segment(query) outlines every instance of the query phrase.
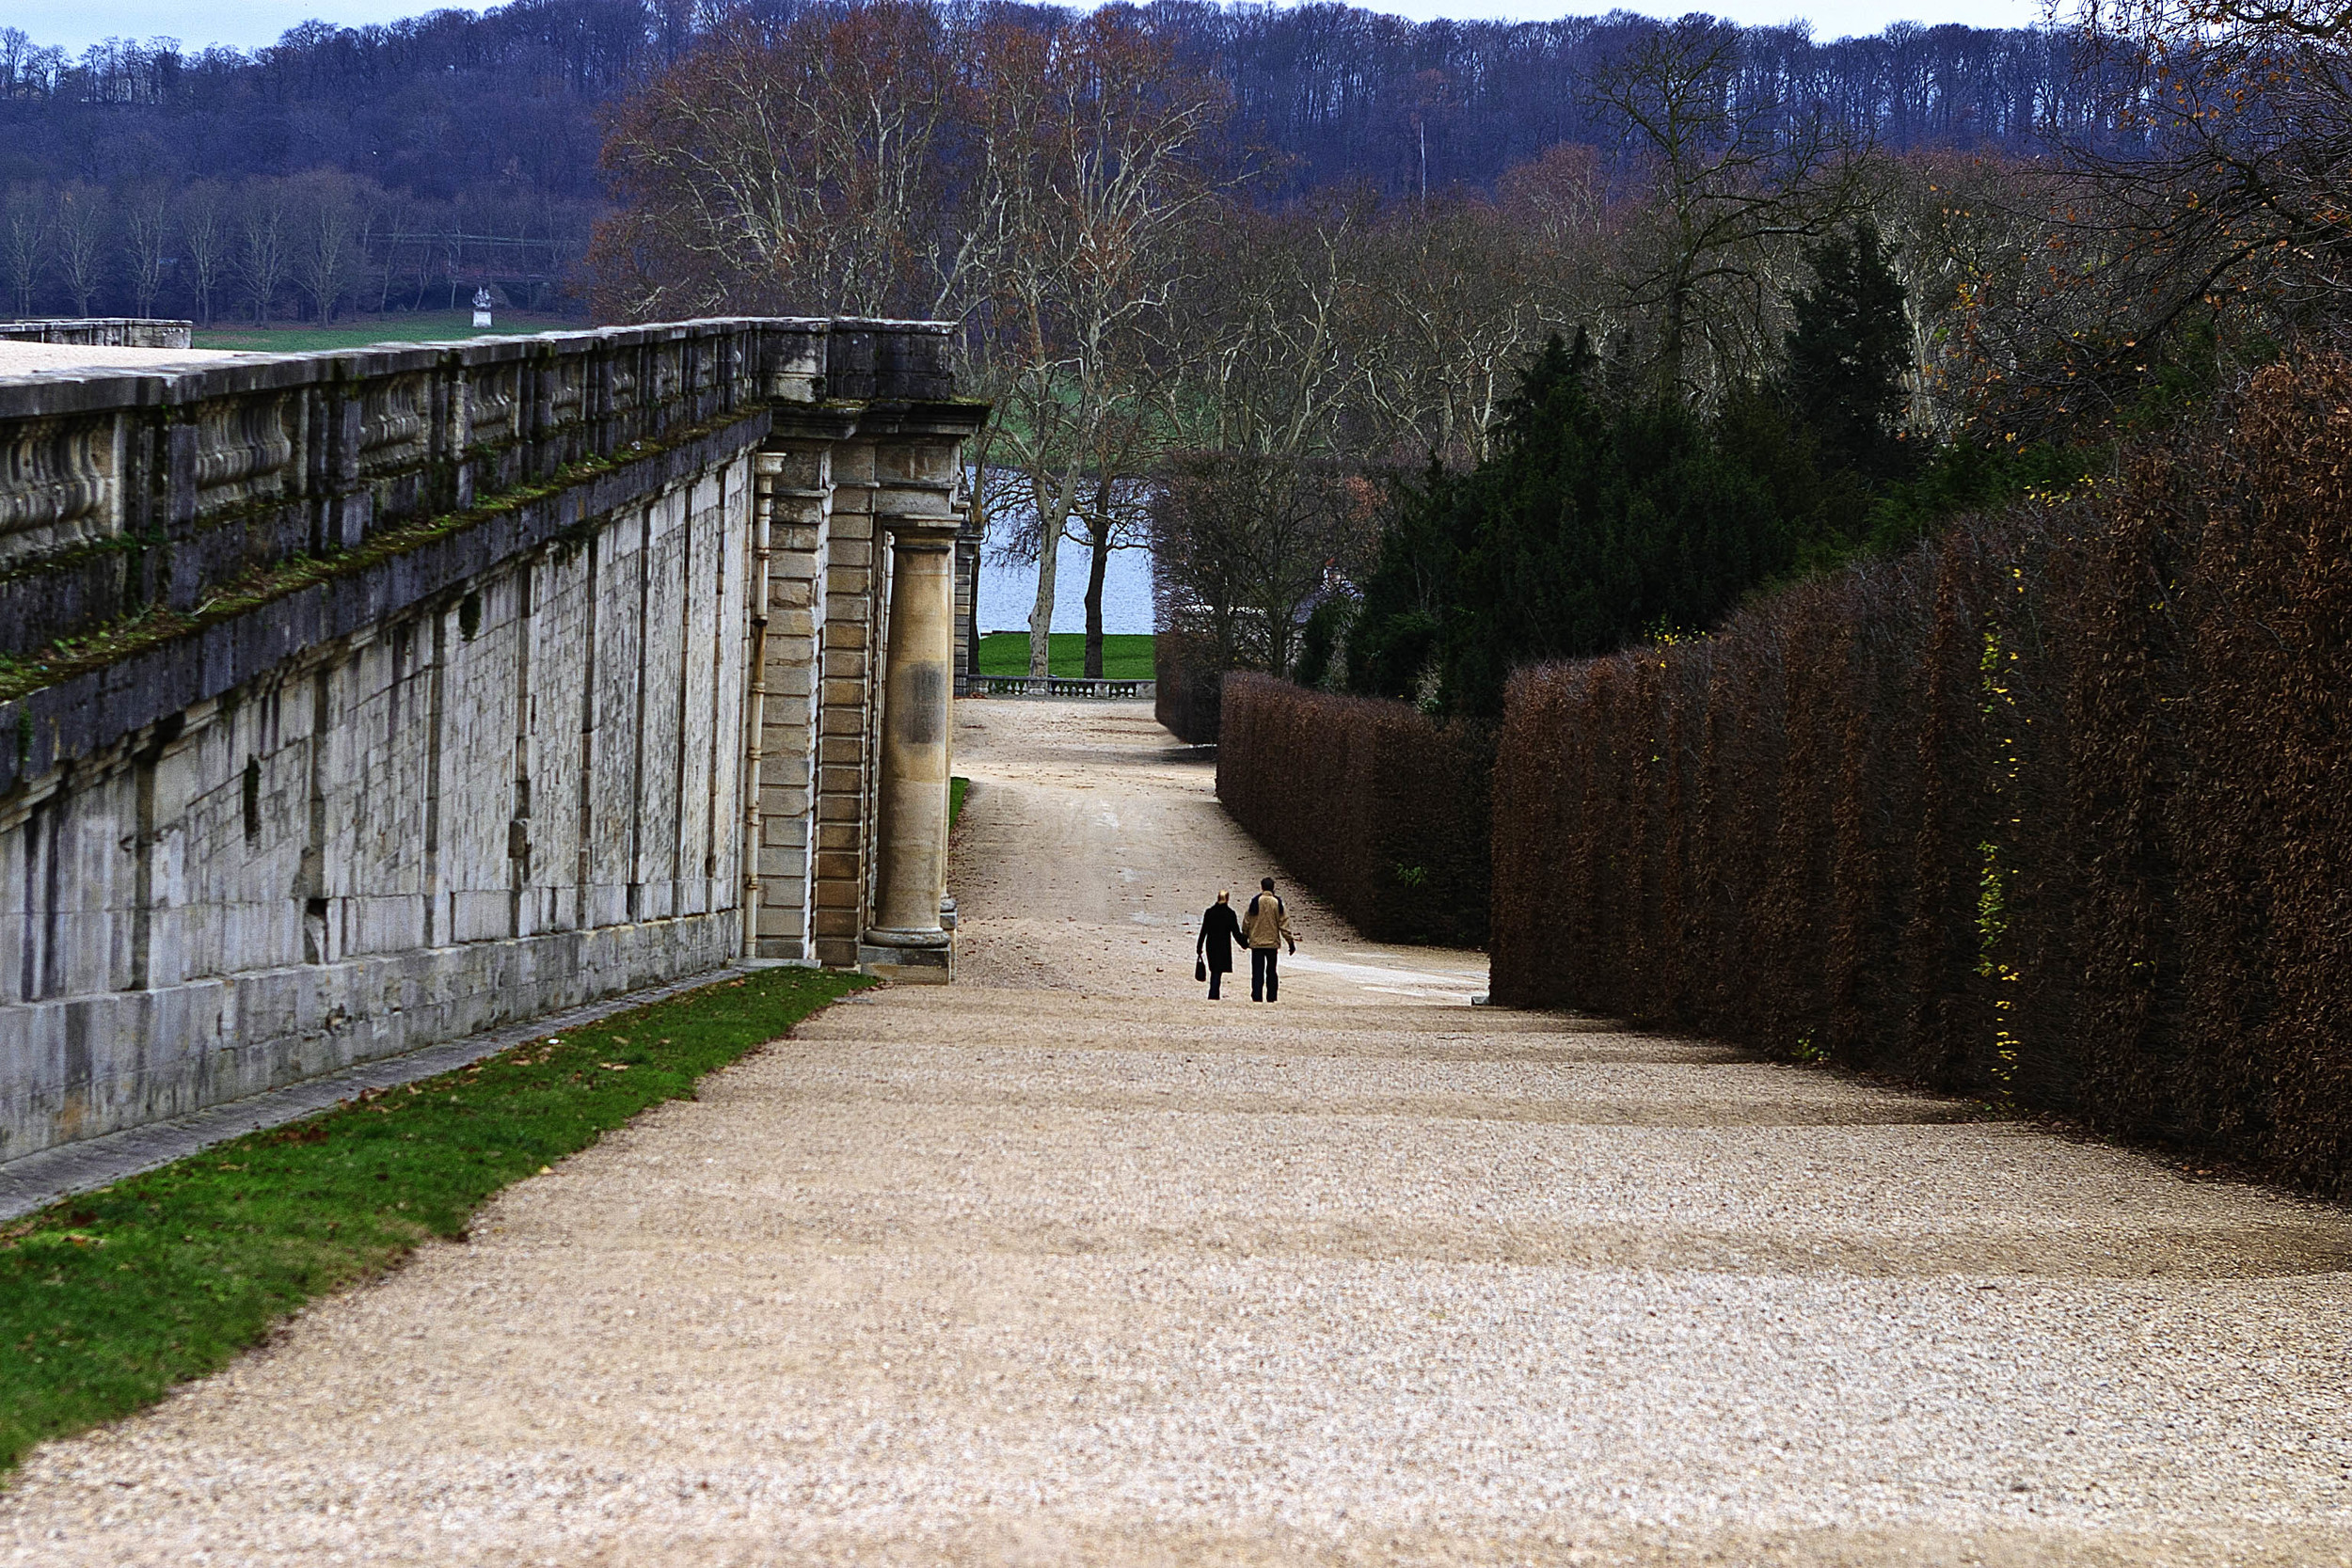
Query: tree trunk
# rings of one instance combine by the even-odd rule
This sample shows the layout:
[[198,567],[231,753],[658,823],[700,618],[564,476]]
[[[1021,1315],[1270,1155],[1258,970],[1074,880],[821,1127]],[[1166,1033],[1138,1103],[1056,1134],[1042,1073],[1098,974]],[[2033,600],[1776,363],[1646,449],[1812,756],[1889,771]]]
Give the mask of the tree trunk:
[[1109,482],[1106,474],[1099,483],[1096,513],[1089,521],[1090,554],[1089,579],[1085,599],[1086,624],[1083,673],[1089,679],[1102,679],[1104,674],[1103,592],[1110,550],[1112,522],[1109,510]]
[[1038,586],[1028,622],[1030,645],[1029,676],[1041,679],[1050,673],[1050,635],[1055,605],[1055,586],[1058,534],[1058,530],[1042,537],[1041,546]]
[[1045,528],[1041,520],[1038,584],[1028,622],[1030,646],[1028,673],[1032,679],[1046,677],[1050,673],[1050,637],[1054,609],[1060,525]]
[[[1050,635],[1055,605],[1057,569],[1059,545],[1073,509],[1080,475],[1073,467],[1055,487],[1047,515],[1040,517],[1040,546],[1038,587],[1029,619],[1030,655],[1029,677],[1041,679],[1050,673]],[[1044,499],[1046,491],[1033,468],[1029,491],[1034,504]]]

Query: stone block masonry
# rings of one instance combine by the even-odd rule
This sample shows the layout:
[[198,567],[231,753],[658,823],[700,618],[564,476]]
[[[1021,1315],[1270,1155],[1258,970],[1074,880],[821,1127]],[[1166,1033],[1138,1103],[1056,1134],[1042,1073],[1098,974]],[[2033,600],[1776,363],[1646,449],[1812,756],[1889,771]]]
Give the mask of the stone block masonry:
[[0,341],[20,341],[79,346],[186,350],[191,346],[194,323],[186,320],[136,318],[68,318],[0,321]]
[[944,328],[930,324],[736,320],[440,346],[248,358],[194,369],[0,380],[0,597],[13,688],[0,723],[0,1162],[755,956],[846,965],[893,957],[869,942],[878,888],[900,860],[898,918],[935,846],[882,842],[877,807],[898,768],[921,784],[941,758],[884,755],[892,537],[953,533],[965,520],[961,443],[986,410],[950,396]]

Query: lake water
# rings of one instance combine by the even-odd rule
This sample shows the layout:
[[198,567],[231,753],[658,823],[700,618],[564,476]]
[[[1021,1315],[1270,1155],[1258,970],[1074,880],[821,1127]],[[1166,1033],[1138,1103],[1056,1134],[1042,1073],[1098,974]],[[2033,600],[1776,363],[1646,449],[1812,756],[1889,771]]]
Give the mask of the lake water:
[[[999,529],[992,528],[990,541],[983,548],[977,607],[978,626],[981,631],[1026,630],[1036,590],[1036,565],[998,562]],[[1104,628],[1106,633],[1151,633],[1155,630],[1149,550],[1139,548],[1113,550],[1106,568],[1104,597]],[[1057,560],[1053,631],[1082,632],[1086,629],[1085,596],[1090,557],[1087,546],[1064,540]]]

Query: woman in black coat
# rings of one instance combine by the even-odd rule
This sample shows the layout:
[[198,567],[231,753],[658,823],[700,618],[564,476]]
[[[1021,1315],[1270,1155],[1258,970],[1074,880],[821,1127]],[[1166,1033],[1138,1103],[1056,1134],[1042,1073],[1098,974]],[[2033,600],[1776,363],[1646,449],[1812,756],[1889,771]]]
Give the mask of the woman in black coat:
[[1233,969],[1232,946],[1242,939],[1238,919],[1230,902],[1230,891],[1220,891],[1215,904],[1206,909],[1196,948],[1197,963],[1205,958],[1210,1000],[1220,999],[1221,977]]

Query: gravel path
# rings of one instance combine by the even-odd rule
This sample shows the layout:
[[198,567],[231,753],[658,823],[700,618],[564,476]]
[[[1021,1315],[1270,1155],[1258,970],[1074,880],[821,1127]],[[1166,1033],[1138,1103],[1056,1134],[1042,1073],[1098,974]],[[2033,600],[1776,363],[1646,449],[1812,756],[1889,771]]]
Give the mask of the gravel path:
[[180,368],[242,356],[239,352],[213,350],[169,350],[56,344],[0,340],[0,377],[121,370],[135,371]]
[[1303,946],[1278,1009],[1201,1000],[1190,979],[1191,927],[1215,886],[1253,884],[1259,859],[1215,808],[1208,768],[1162,760],[1166,739],[1137,706],[962,704],[960,768],[977,780],[956,849],[964,967],[954,989],[890,990],[847,1004],[491,1206],[469,1244],[433,1246],[399,1275],[307,1312],[275,1344],[135,1420],[36,1452],[0,1505],[0,1560],[29,1563],[807,1564],[2352,1564],[2352,1418],[2345,1409],[2352,1227],[2345,1215],[1804,1070],[1571,1018],[1470,1010],[1477,956],[1374,947],[1294,895]]

